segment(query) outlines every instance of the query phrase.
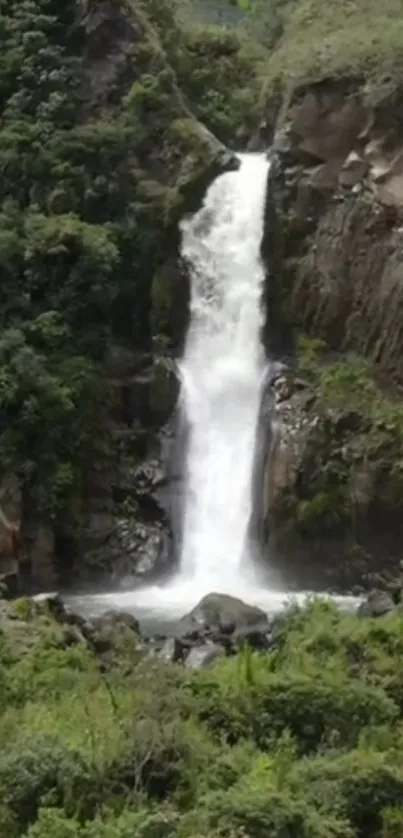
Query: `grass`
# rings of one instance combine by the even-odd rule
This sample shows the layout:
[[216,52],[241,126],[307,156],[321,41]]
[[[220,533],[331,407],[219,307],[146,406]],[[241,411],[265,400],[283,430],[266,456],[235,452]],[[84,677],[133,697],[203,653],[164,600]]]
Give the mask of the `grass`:
[[[255,14],[261,31],[265,31],[263,23],[275,13],[281,21],[281,27],[266,66],[264,86],[264,98],[268,99],[279,89],[290,91],[305,84],[337,76],[357,76],[363,78],[370,101],[376,101],[399,86],[403,64],[403,21],[400,0],[385,0],[381,3],[371,0],[340,0],[336,3],[328,3],[323,0],[292,0],[271,5],[256,2]],[[259,30],[256,25],[253,31],[257,34]]]

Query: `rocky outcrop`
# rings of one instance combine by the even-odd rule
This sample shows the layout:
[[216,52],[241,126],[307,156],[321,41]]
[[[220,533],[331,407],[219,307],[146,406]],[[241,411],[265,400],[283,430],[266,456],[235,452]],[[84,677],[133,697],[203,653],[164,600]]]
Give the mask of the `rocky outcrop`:
[[[403,96],[395,90],[392,102],[386,96],[370,101],[362,78],[344,77],[297,88],[277,123],[266,210],[266,225],[262,248],[269,275],[266,287],[267,320],[264,338],[268,351],[285,356],[295,371],[278,379],[275,388],[274,437],[266,454],[263,512],[266,542],[270,543],[271,564],[277,558],[279,569],[288,566],[288,576],[299,586],[348,585],[400,559],[403,546],[400,530],[401,494],[399,479],[401,398],[403,378],[403,290],[400,267],[403,255],[402,145],[398,122],[403,111]],[[299,380],[300,361],[298,339],[303,333],[326,348],[322,358],[308,365],[306,382]],[[366,359],[369,365],[365,373],[356,375],[348,358],[350,354]],[[339,380],[334,366],[343,358],[347,359]],[[319,372],[322,364],[330,369],[328,376]]]
[[[377,402],[372,389],[367,405],[360,397],[368,385],[364,377],[354,382],[358,400],[341,397],[338,388],[340,371],[350,374],[348,362],[326,366],[315,376],[309,368],[305,379],[290,370],[274,381],[273,441],[266,460],[262,498],[262,517],[264,524],[264,538],[270,557],[270,571],[278,573],[279,581],[296,588],[351,590],[376,582],[380,568],[385,571],[398,565],[402,549],[400,520],[402,512],[399,469],[395,466],[400,460],[400,413],[398,417],[397,437],[392,429],[396,417],[394,404]],[[371,411],[379,418],[371,419]]]
[[183,630],[188,631],[189,627],[197,631],[204,630],[208,627],[214,627],[229,631],[262,624],[267,628],[267,615],[260,608],[247,604],[241,600],[224,594],[210,593],[202,599],[190,613],[184,617],[178,627],[178,632],[183,634]]
[[173,358],[136,352],[126,347],[115,345],[110,348],[106,362],[113,398],[110,415],[113,426],[114,447],[113,456],[98,473],[90,494],[89,503],[83,513],[85,524],[74,560],[74,577],[80,583],[100,580],[115,585],[133,584],[134,579],[143,580],[166,574],[174,559],[169,503],[171,474],[169,447],[166,440],[173,432],[169,422],[174,413],[179,387]]
[[395,604],[389,594],[383,591],[375,590],[370,593],[366,600],[362,602],[358,609],[358,616],[362,618],[367,617],[373,618],[382,616],[390,613],[395,610]]
[[[251,671],[252,651],[282,653],[288,628],[299,612],[303,618],[305,610],[294,606],[268,621],[266,615],[254,628],[248,623],[238,628],[229,624],[219,634],[217,626],[204,624],[192,633],[180,637],[169,634],[150,635],[142,631],[141,624],[132,613],[121,611],[107,611],[94,617],[87,613],[82,599],[83,612],[76,612],[56,593],[16,599],[11,602],[3,599],[0,592],[0,629],[7,636],[10,648],[23,655],[43,643],[48,646],[50,637],[53,649],[67,650],[75,647],[94,656],[94,662],[102,673],[120,665],[125,676],[131,675],[138,664],[154,660],[154,665],[179,665],[191,670],[205,669],[226,658],[242,653],[238,660],[239,668],[247,673]],[[399,612],[400,605],[382,586],[374,589],[352,609],[360,620],[370,620]],[[233,600],[231,608],[243,613],[252,607],[238,600]],[[217,608],[218,595],[212,593],[205,601],[212,597]],[[228,598],[223,607],[228,609]]]
[[10,474],[3,477],[0,488],[0,575],[18,573],[19,565],[19,552],[21,536],[21,522],[22,502],[20,486],[19,482],[15,475]]
[[398,380],[403,381],[402,285],[400,281],[400,264],[402,257],[403,177],[401,137],[398,128],[398,114],[403,111],[403,99],[397,96],[393,102],[381,102],[371,107],[367,103],[363,86],[356,78],[322,82],[297,92],[278,129],[274,144],[276,159],[272,173],[269,223],[276,216],[275,235],[268,230],[265,241],[266,256],[271,255],[277,273],[271,293],[285,331],[297,328],[326,341],[331,348],[357,352],[369,358]]
[[0,489],[0,576],[9,594],[14,596],[28,584],[34,588],[38,586],[54,587],[57,578],[55,537],[52,528],[38,520],[32,528],[23,525],[23,499],[20,480],[14,474],[8,474],[3,478]]

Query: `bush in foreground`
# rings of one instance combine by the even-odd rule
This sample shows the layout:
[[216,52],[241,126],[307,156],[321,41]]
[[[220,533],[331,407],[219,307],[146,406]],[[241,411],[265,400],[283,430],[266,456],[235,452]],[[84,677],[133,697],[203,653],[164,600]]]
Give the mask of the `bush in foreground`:
[[152,838],[370,838],[400,838],[403,791],[403,721],[399,693],[403,615],[398,612],[374,621],[340,613],[334,606],[314,603],[286,614],[277,624],[277,650],[267,655],[244,651],[204,672],[189,673],[180,667],[165,665],[152,658],[142,660],[134,643],[131,654],[125,639],[123,657],[118,645],[102,662],[84,644],[66,645],[60,628],[50,615],[29,614],[27,643],[23,643],[22,621],[13,619],[5,626],[0,647],[0,672],[4,674],[0,718],[0,834],[14,838]]

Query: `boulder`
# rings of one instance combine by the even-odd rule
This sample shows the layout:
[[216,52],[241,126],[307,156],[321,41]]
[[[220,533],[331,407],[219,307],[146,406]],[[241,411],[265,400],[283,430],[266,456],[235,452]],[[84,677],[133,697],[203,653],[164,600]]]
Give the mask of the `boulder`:
[[185,648],[178,638],[171,637],[166,639],[157,656],[164,662],[169,663],[177,663],[183,661]]
[[20,588],[20,583],[19,576],[17,572],[10,572],[6,573],[0,574],[0,599],[8,599],[17,596],[19,592]]
[[137,520],[133,517],[122,517],[113,519],[113,529],[108,538],[101,540],[97,543],[95,536],[91,543],[86,545],[85,558],[85,563],[78,568],[82,580],[87,581],[94,577],[106,579],[110,585],[124,585],[127,579],[131,586],[134,578],[143,580],[150,579],[157,575],[161,577],[168,571],[171,564],[172,552],[171,534],[165,521],[147,521]]
[[88,640],[95,653],[101,655],[108,653],[114,654],[123,644],[127,646],[127,641],[137,650],[139,635],[139,623],[130,613],[110,611],[99,617],[94,619],[92,623],[93,629]]
[[99,630],[110,626],[123,625],[133,632],[139,634],[140,628],[138,620],[129,612],[110,610],[102,615],[93,619],[93,625],[95,630]]
[[174,361],[167,355],[160,355],[142,368],[129,375],[114,378],[111,383],[114,395],[113,415],[116,420],[123,423],[129,427],[133,427],[133,423],[140,423],[140,426],[157,429],[168,421],[175,407],[179,389],[179,384]]
[[368,121],[368,112],[359,95],[353,95],[344,89],[343,80],[339,83],[314,85],[294,104],[289,113],[291,130],[293,139],[294,151],[301,159],[317,161],[343,160],[353,147]]
[[258,650],[267,650],[271,648],[273,644],[273,638],[270,629],[265,630],[265,627],[261,623],[256,625],[249,625],[237,628],[231,638],[233,646],[234,645],[241,648],[246,645]]
[[31,569],[31,584],[36,591],[39,588],[51,590],[57,583],[55,535],[53,531],[50,527],[43,525],[38,525],[36,529],[29,547],[29,553]]
[[379,201],[383,204],[390,207],[396,207],[401,208],[403,205],[403,174],[398,174],[385,179],[385,181],[381,184],[377,185],[376,190],[376,194]]
[[231,626],[232,630],[240,629],[249,626],[255,626],[268,627],[267,615],[258,607],[247,604],[241,600],[224,594],[210,593],[204,597],[194,609],[179,622],[178,630],[187,633],[195,630],[201,633],[205,632],[212,627],[218,627],[224,632]]
[[43,593],[35,595],[31,599],[35,609],[39,613],[41,612],[49,614],[60,622],[67,621],[67,612],[62,599],[57,592],[50,592],[48,593]]
[[185,667],[188,669],[193,669],[197,670],[205,668],[213,663],[217,660],[225,656],[225,651],[220,645],[212,643],[206,643],[201,646],[194,647],[190,652],[185,662]]
[[357,611],[357,615],[362,618],[367,617],[373,618],[382,616],[395,610],[395,604],[391,596],[387,592],[376,590],[370,593],[365,601],[360,604]]
[[362,180],[367,173],[368,169],[368,162],[354,151],[351,151],[342,166],[339,176],[339,181],[341,185],[349,187],[354,186]]

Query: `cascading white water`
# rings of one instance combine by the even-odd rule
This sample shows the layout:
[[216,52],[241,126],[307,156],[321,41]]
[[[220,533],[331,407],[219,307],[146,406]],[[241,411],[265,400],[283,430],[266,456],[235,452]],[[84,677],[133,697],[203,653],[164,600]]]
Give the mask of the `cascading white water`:
[[[198,602],[203,595],[213,591],[238,596],[273,613],[282,609],[287,598],[286,592],[270,590],[255,576],[248,535],[248,527],[252,510],[252,479],[255,443],[265,364],[264,352],[260,340],[262,320],[261,298],[264,273],[259,257],[269,162],[264,155],[240,155],[241,169],[220,176],[211,186],[200,212],[182,222],[182,255],[189,265],[191,277],[191,321],[184,354],[180,367],[182,381],[181,404],[189,430],[186,464],[181,558],[179,571],[169,584],[122,592],[70,598],[71,605],[86,613],[102,612],[110,608],[131,610],[146,621],[162,623],[181,616]],[[347,597],[332,597],[352,608],[354,600]],[[309,594],[301,592],[291,598],[302,603]]]
[[247,534],[251,511],[253,456],[265,361],[260,336],[262,321],[261,295],[264,276],[260,255],[267,176],[269,163],[265,155],[241,155],[241,169],[223,174],[210,187],[203,206],[195,216],[182,222],[182,254],[191,270],[191,320],[183,359],[180,366],[182,377],[182,407],[191,430],[186,458],[185,501],[180,569],[182,576],[200,590],[230,590],[248,570]]

